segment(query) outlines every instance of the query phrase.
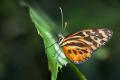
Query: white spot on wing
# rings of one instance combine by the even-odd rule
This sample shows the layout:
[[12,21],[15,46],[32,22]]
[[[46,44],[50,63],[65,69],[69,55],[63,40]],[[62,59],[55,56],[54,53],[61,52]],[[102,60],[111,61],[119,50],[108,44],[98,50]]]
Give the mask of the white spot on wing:
[[84,32],[83,33],[85,36],[86,37],[90,35],[86,34],[86,32]]

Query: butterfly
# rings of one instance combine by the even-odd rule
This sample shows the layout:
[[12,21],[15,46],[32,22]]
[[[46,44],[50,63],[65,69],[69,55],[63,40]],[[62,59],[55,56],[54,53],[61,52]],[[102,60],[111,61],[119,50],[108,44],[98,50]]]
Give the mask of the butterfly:
[[87,60],[94,52],[95,51],[102,46],[105,45],[106,41],[107,43],[108,41],[111,37],[113,33],[113,31],[109,29],[104,29],[105,28],[101,29],[89,29],[83,30],[67,36],[59,35],[60,39],[59,44],[62,48],[65,55],[69,60],[77,64],[81,62],[83,62]]

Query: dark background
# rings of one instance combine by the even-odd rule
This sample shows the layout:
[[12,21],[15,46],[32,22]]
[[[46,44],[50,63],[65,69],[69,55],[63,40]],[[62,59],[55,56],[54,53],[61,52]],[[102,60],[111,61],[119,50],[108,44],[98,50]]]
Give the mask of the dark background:
[[[86,76],[88,80],[120,80],[120,1],[118,0],[57,0],[59,1],[53,0],[31,0],[28,2],[32,3],[36,3],[42,10],[46,12],[46,13],[56,24],[61,25],[61,17],[60,12],[58,7],[61,6],[63,10],[64,16],[64,20],[68,22],[68,26],[66,30],[67,33],[73,33],[80,30],[84,29],[93,28],[108,28],[112,29],[114,33],[113,36],[109,42],[104,46],[97,51],[95,55],[87,61],[84,63],[77,65],[81,72]],[[19,4],[21,0],[0,0],[0,80],[50,80],[50,72],[48,71],[47,58],[45,53],[44,46],[42,38],[38,35],[36,29],[30,19],[28,8],[23,7]],[[66,66],[59,72],[58,79],[56,80],[77,80],[76,76],[71,70],[71,69]]]

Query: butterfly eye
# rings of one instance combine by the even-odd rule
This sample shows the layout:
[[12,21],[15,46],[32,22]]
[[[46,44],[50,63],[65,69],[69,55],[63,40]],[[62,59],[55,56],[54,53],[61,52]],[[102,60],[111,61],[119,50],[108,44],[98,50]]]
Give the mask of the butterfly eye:
[[59,43],[62,39],[63,38],[59,38]]

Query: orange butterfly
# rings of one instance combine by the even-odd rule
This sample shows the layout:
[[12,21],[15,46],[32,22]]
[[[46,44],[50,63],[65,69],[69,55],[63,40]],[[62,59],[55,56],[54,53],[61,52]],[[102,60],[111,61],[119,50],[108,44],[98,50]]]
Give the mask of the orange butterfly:
[[107,29],[86,29],[88,30],[83,30],[79,32],[77,32],[75,33],[64,37],[63,35],[60,35],[60,41],[59,43],[63,50],[66,57],[71,61],[75,63],[79,63],[84,61],[90,57],[95,50],[105,44],[111,37],[113,33],[111,30]]

